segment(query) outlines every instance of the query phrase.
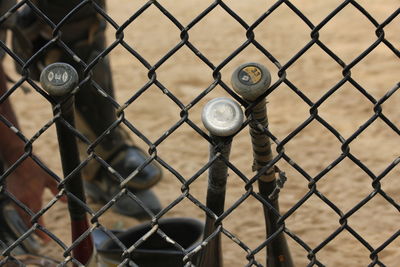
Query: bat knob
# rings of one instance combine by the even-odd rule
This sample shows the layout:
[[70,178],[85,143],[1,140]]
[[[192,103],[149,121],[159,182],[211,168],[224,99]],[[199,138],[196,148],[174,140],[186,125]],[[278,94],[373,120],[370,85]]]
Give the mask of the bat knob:
[[247,101],[254,101],[267,90],[270,85],[271,81],[271,77],[270,73],[266,67],[260,64],[256,63],[246,63],[239,66],[233,73],[231,78],[231,82],[233,89]]
[[46,92],[52,96],[60,97],[65,95],[71,92],[75,88],[78,83],[79,78],[77,73],[75,69],[70,65],[66,63],[53,63],[44,68],[40,76],[40,82],[43,88]]
[[240,128],[243,122],[244,118],[242,110],[239,104],[229,98],[222,97],[220,98],[216,98],[208,102],[204,107],[202,113],[202,121],[205,127],[212,135],[219,136],[228,136],[232,135],[237,132]]

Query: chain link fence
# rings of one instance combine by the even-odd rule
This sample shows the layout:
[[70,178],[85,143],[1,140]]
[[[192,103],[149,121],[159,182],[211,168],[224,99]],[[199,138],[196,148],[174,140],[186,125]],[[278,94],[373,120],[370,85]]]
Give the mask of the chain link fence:
[[[115,242],[120,266],[136,266],[134,255],[151,237],[161,243],[165,242],[182,257],[182,266],[196,265],[196,257],[211,240],[221,234],[224,263],[228,266],[266,266],[266,249],[281,232],[286,237],[295,266],[397,266],[399,257],[400,210],[398,194],[399,156],[398,149],[400,117],[399,108],[399,40],[400,10],[396,0],[384,4],[364,1],[255,1],[170,1],[108,1],[106,10],[101,1],[81,1],[60,18],[38,2],[25,0],[7,8],[0,18],[1,25],[11,28],[14,39],[29,39],[29,35],[19,36],[13,27],[15,15],[28,7],[48,30],[32,54],[26,57],[12,48],[10,37],[0,43],[5,54],[4,65],[9,81],[7,90],[0,95],[0,105],[5,106],[7,101],[12,101],[23,127],[16,126],[4,112],[0,117],[1,123],[24,143],[24,152],[10,164],[5,164],[0,181],[0,193],[30,216],[32,226],[14,241],[1,240],[2,250],[0,265],[24,264],[18,256],[21,244],[28,241],[39,231],[52,240],[34,250],[59,261],[62,266],[69,263],[81,264],[71,253],[87,236],[99,231]],[[201,123],[201,111],[207,101],[216,97],[226,96],[241,104],[246,114],[250,114],[255,105],[246,102],[231,89],[230,75],[237,66],[245,62],[260,62],[268,67],[272,75],[272,83],[264,95],[267,99],[270,125],[259,130],[272,140],[274,156],[258,173],[251,170],[253,160],[248,129],[252,117],[245,119],[241,129],[233,138],[231,159],[222,158],[229,171],[225,209],[219,217],[206,206],[207,171],[221,156],[209,157],[209,147],[215,143]],[[79,89],[91,85],[96,95],[110,107],[116,119],[93,138],[77,127],[68,127],[83,148],[80,165],[63,180],[54,123],[64,120],[55,105],[53,116],[51,106],[56,101],[45,92],[34,76],[52,60],[45,57],[57,46],[79,73]],[[60,192],[54,196],[46,192],[41,210],[34,212],[6,186],[20,165],[29,158],[56,181]],[[122,186],[103,206],[88,198],[88,204],[78,201],[66,188],[66,183],[77,173],[85,171],[94,161]],[[106,143],[109,134],[119,128],[130,134],[136,145],[147,151],[150,156],[133,172],[126,175],[116,172],[100,150],[102,142]],[[271,209],[270,200],[262,198],[256,185],[262,174],[275,164],[279,166],[281,176],[288,180],[277,185],[281,204],[276,230],[266,239],[263,206]],[[162,168],[164,178],[152,188],[162,203],[161,211],[154,212],[143,204],[126,186],[143,169],[154,162]],[[215,231],[201,243],[202,237],[191,244],[182,244],[192,230],[172,238],[160,220],[170,217],[193,217],[203,221],[207,216],[215,219]],[[107,42],[95,57],[82,58],[82,50],[70,36],[78,35],[87,10],[102,22],[96,27],[107,27]],[[125,197],[130,198],[146,210],[148,227],[134,240],[118,240],[118,233],[141,222],[135,219],[122,217],[111,210],[114,204]],[[86,211],[90,224],[83,236],[71,243],[67,207],[61,200],[63,194],[73,198]],[[116,95],[102,84],[94,72],[95,68],[110,58]],[[87,113],[88,117],[106,116]],[[77,110],[80,103],[78,94],[76,100]],[[279,214],[273,207],[272,213]]]

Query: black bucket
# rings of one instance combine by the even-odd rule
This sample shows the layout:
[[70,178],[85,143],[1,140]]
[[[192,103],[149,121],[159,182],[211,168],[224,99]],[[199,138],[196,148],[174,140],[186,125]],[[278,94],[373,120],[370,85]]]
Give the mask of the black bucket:
[[[184,266],[183,262],[184,252],[176,248],[172,243],[168,242],[155,232],[131,253],[130,258],[136,264],[141,267],[155,267],[159,266],[168,267],[175,267]],[[186,251],[195,247],[201,239],[203,232],[204,224],[197,220],[190,218],[167,218],[159,220],[159,228],[171,239],[183,247]],[[97,246],[98,258],[99,263],[103,266],[116,266],[123,261],[122,255],[123,251],[112,239],[108,238]],[[118,239],[128,248],[149,232],[152,228],[150,223],[145,223],[115,234]]]

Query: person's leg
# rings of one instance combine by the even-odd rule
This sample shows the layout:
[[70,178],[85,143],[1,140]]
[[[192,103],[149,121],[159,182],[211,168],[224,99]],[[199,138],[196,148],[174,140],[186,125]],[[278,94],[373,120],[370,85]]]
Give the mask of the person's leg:
[[[109,127],[117,120],[115,107],[93,86],[92,82],[97,83],[101,89],[114,98],[114,92],[110,67],[107,59],[101,59],[92,70],[91,80],[81,87],[76,97],[77,127],[92,143],[100,136],[104,136],[94,149],[94,153],[105,161],[125,179],[145,162],[148,156],[135,146],[128,133],[119,126],[108,132]],[[61,27],[62,39],[79,58],[88,64],[100,53],[105,49],[105,22],[90,5],[86,6],[70,18],[66,24]],[[82,172],[86,182],[86,188],[90,196],[95,200],[103,203],[109,201],[119,190],[119,183],[114,175],[106,168],[93,159]],[[161,179],[161,170],[159,166],[152,162],[141,171],[127,184],[127,188],[133,192],[149,209],[156,213],[161,209],[160,203],[156,197],[149,189]],[[51,30],[43,24],[31,10],[24,10],[23,14],[18,21],[19,27],[22,31],[30,32],[29,27],[41,30],[35,37],[27,33],[34,48],[30,55],[46,43],[44,36],[51,38]],[[40,73],[40,67],[58,61],[69,63],[76,68],[82,80],[83,68],[60,48],[53,47],[40,56],[39,60],[30,68],[31,74]],[[38,0],[38,7],[56,24],[81,1],[75,0],[68,1],[54,0],[50,1]],[[114,207],[117,211],[126,215],[137,217],[147,217],[147,213],[134,201],[128,197],[123,197]],[[80,148],[82,160],[88,157],[86,144],[80,143]],[[24,54],[22,47],[14,37],[14,46],[17,53]],[[101,6],[104,1],[98,1]],[[30,56],[25,54],[25,60]],[[39,28],[36,24],[41,24]]]
[[[54,194],[58,193],[56,181],[46,172],[31,158],[32,154],[29,154],[23,161],[19,162],[15,169],[10,173],[1,176],[0,185],[0,195],[3,199],[0,209],[1,214],[0,217],[3,216],[3,225],[7,222],[12,225],[17,219],[24,222],[26,226],[30,226],[31,216],[21,209],[17,208],[21,218],[17,214],[15,208],[8,199],[4,200],[6,195],[4,190],[11,194],[35,213],[39,211],[42,207],[42,196],[45,188],[49,188]],[[9,99],[3,97],[7,92],[6,78],[3,67],[4,50],[0,49],[0,124],[0,153],[1,167],[7,169],[13,165],[28,153],[25,149],[25,142],[16,134],[20,129],[17,118],[15,114],[11,103]],[[0,1],[0,15],[4,14],[16,2],[12,0]],[[5,43],[7,28],[0,28],[0,40]],[[48,236],[40,231],[35,232],[44,240],[48,240]],[[44,226],[43,219],[39,217],[39,223]],[[15,231],[22,228],[18,225],[16,225]],[[22,235],[23,231],[18,233]],[[16,231],[11,232],[16,234]]]

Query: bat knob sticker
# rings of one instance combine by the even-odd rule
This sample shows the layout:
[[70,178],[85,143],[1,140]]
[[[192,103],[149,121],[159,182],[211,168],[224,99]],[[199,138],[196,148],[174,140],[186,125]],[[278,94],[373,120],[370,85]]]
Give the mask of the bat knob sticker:
[[254,101],[259,96],[266,91],[269,86],[271,82],[271,76],[269,71],[263,65],[256,63],[246,63],[241,65],[233,72],[231,80],[232,85],[234,90],[246,100],[249,101]]

